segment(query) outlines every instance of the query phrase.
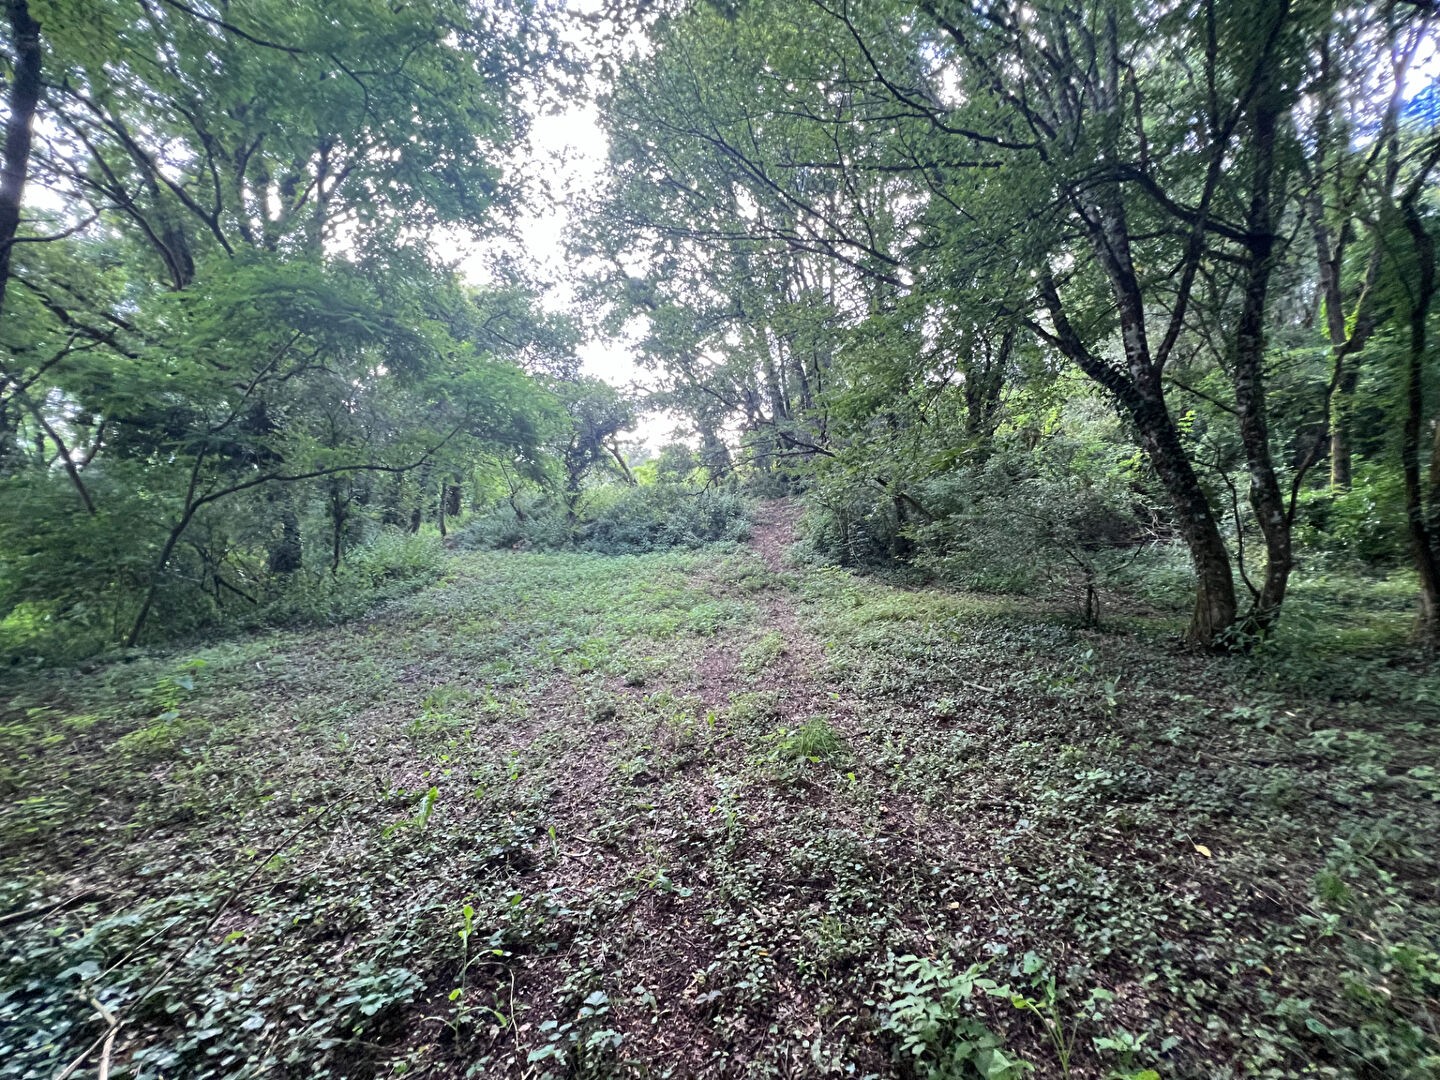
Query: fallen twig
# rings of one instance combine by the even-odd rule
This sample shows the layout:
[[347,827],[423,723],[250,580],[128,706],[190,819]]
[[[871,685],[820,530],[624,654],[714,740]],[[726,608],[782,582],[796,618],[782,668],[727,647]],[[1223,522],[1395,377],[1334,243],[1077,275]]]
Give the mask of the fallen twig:
[[47,915],[63,909],[76,902],[96,894],[99,890],[91,888],[79,891],[64,899],[48,904],[41,905],[0,916],[0,928],[19,922],[24,922],[31,918]]
[[98,1080],[108,1080],[110,1071],[110,1065],[115,1037],[118,1032],[119,1025],[113,1013],[109,1010],[93,996],[89,996],[89,1002],[107,1025],[107,1031],[104,1041],[97,1073]]

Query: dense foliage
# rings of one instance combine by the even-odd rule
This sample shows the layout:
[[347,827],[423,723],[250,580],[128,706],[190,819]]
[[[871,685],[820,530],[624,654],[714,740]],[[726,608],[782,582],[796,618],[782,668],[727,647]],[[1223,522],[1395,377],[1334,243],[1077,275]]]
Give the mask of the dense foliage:
[[[1439,160],[1431,14],[1413,3],[1283,5],[1240,0],[1134,5],[964,4],[891,0],[683,5],[655,19],[648,49],[618,67],[605,104],[615,174],[582,248],[609,260],[594,284],[616,318],[638,324],[671,406],[686,411],[704,444],[738,429],[746,466],[817,487],[821,546],[935,565],[1013,532],[1016,556],[1043,547],[1087,581],[1096,567],[1076,551],[1163,541],[1184,546],[1194,571],[1190,639],[1211,647],[1253,646],[1277,624],[1293,573],[1332,553],[1384,570],[1407,557],[1417,574],[1421,638],[1436,639],[1435,430],[1435,167]],[[1035,511],[1054,500],[1058,522],[1034,522]]]
[[[476,293],[439,260],[425,233],[438,225],[479,229],[504,198],[499,161],[524,127],[513,93],[542,44],[523,6],[474,9],[444,0],[397,9],[363,0],[336,9],[256,2],[233,11],[164,3],[37,2],[40,94],[25,117],[12,96],[11,133],[33,122],[27,213],[11,237],[0,331],[6,355],[0,381],[0,633],[13,655],[71,654],[187,632],[217,622],[332,611],[328,600],[375,574],[347,571],[353,557],[370,566],[400,549],[378,531],[445,522],[480,463],[496,458],[530,469],[563,417],[548,386],[572,370],[567,332],[515,283]],[[413,558],[381,568],[380,579],[413,575]],[[14,41],[23,44],[24,4],[10,4]]]

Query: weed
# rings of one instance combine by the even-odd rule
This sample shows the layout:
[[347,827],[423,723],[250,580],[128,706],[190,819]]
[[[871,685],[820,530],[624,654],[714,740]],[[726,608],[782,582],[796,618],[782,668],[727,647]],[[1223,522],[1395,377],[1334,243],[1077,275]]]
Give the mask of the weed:
[[975,1004],[976,993],[999,995],[1003,988],[984,975],[985,965],[976,964],[959,973],[947,964],[908,954],[897,959],[895,973],[881,985],[888,992],[882,1029],[896,1041],[896,1055],[925,1080],[964,1080],[974,1077],[986,1080],[1012,1080],[1033,1071],[1033,1066],[1005,1052],[1003,1039],[977,1018]]
[[439,788],[431,786],[421,797],[419,805],[413,816],[394,823],[386,827],[382,835],[387,839],[401,829],[411,828],[419,830],[425,829],[433,813],[439,797]]
[[781,758],[807,761],[816,763],[830,759],[842,753],[845,747],[844,740],[822,714],[805,719],[797,728],[781,729],[768,737],[775,743],[775,754]]
[[745,647],[740,657],[739,668],[748,675],[758,675],[773,665],[787,651],[784,639],[777,631],[770,631]]

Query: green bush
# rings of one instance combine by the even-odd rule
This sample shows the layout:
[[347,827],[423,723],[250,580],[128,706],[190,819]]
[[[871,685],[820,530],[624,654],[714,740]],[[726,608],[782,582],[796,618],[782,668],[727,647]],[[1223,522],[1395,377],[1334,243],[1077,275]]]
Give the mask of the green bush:
[[575,525],[568,520],[563,508],[554,500],[537,493],[528,493],[517,498],[513,503],[501,501],[473,515],[455,536],[461,548],[485,550],[521,548],[544,551],[567,550],[575,544]]
[[748,536],[752,504],[737,492],[696,487],[679,483],[660,482],[636,487],[611,484],[589,490],[578,500],[572,520],[561,501],[532,498],[518,502],[518,509],[504,502],[478,515],[460,532],[459,543],[468,548],[524,548],[549,551],[578,549],[607,554],[631,554],[679,548],[692,548],[716,541],[741,541]]
[[1353,562],[1375,569],[1389,569],[1406,564],[1408,551],[1402,475],[1396,469],[1383,469],[1367,464],[1357,468],[1351,488],[1339,490],[1327,488],[1302,492],[1294,540],[1298,550]]
[[1129,553],[1148,538],[1143,519],[1136,512],[1141,501],[1121,470],[1087,467],[1074,447],[1055,440],[1033,452],[1008,450],[996,453],[984,465],[945,474],[921,486],[920,497],[932,519],[912,531],[920,545],[914,561],[943,580],[979,590],[996,592],[1067,591],[1077,587],[1082,597],[1108,578]]
[[[9,511],[0,518],[0,657],[12,665],[73,662],[119,646],[131,629],[154,580],[154,593],[140,644],[160,643],[268,623],[332,622],[357,614],[382,598],[437,577],[442,551],[437,538],[424,539],[378,523],[378,509],[356,500],[341,531],[345,558],[333,573],[333,528],[326,504],[300,490],[257,491],[206,506],[193,516],[156,577],[161,553],[184,499],[148,482],[143,472],[122,461],[87,468],[85,483],[97,509],[90,513],[63,472],[0,477],[0,496]],[[282,505],[294,516],[299,564],[276,573],[268,564]]]
[[802,562],[861,568],[874,568],[892,564],[904,549],[898,514],[890,500],[870,487],[847,484],[826,484],[807,497],[805,514],[801,520],[796,554]]
[[1111,583],[1125,592],[1161,609],[1178,612],[1188,610],[1194,601],[1195,579],[1192,559],[1186,545],[1178,540],[1148,545],[1134,552],[1115,567],[1110,577]]
[[[155,526],[156,508],[151,493],[127,483],[128,477],[96,472],[87,481],[101,511],[89,515],[62,475],[15,477],[0,487],[8,512],[0,518],[0,649],[8,659],[74,660],[113,644],[126,629],[153,570],[163,533]],[[168,624],[181,634],[207,624],[215,615],[211,598],[185,584],[199,573],[192,548],[183,548],[174,557],[172,579],[163,583],[155,602],[156,622]]]
[[704,488],[697,489],[678,484],[659,484],[643,487],[612,487],[599,489],[588,498],[583,510],[590,519],[581,529],[580,547],[606,554],[641,553],[672,548],[692,548],[721,540],[742,541],[749,535],[750,501],[736,492]]
[[333,624],[359,616],[379,602],[407,593],[437,579],[443,571],[444,548],[438,537],[387,529],[379,532],[369,542],[352,551],[334,574],[327,569],[306,570],[293,575],[276,597],[257,612],[255,621],[273,625]]

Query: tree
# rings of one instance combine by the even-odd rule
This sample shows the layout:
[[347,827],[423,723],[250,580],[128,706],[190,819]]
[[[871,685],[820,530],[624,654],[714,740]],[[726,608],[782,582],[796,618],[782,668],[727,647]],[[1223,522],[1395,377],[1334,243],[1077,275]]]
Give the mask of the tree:
[[[927,380],[929,343],[944,340],[975,369],[961,372],[980,433],[997,400],[989,358],[1008,357],[1020,328],[1085,373],[1125,414],[1196,568],[1196,594],[1188,636],[1205,647],[1242,647],[1266,635],[1280,614],[1294,560],[1291,535],[1301,488],[1332,442],[1274,430],[1269,341],[1288,314],[1274,299],[1302,258],[1291,239],[1306,214],[1329,280],[1344,278],[1332,235],[1336,216],[1352,212],[1357,169],[1340,127],[1315,126],[1328,100],[1368,101],[1374,86],[1355,81],[1387,38],[1376,20],[1419,18],[1412,12],[1344,5],[1302,8],[1246,0],[1144,5],[959,4],[932,0],[811,0],[803,5],[752,3],[725,13],[703,4],[659,22],[652,51],[623,71],[606,106],[619,160],[609,221],[625,253],[667,284],[687,260],[706,266],[705,293],[730,296],[722,260],[762,251],[822,262],[847,341],[860,340],[884,318],[889,356],[831,390],[829,405],[850,395],[900,402]],[[1212,472],[1188,418],[1197,380],[1219,380],[1206,401],[1206,426],[1231,428],[1253,524],[1228,537],[1210,480],[1233,481]],[[1330,307],[1353,312],[1352,325],[1331,327],[1332,379],[1342,396],[1373,319],[1366,272]],[[1243,607],[1237,594],[1235,545],[1252,526],[1264,547],[1264,565]],[[1331,392],[1307,407],[1322,423],[1344,411]],[[1300,164],[1316,145],[1323,148],[1317,170]],[[873,411],[898,431],[900,416],[882,407]],[[1398,96],[1398,72],[1385,91]]]
[[[321,7],[268,2],[231,7],[166,0],[39,0],[11,7],[11,53],[26,64],[31,44],[43,51],[45,77],[32,105],[40,120],[28,174],[61,203],[18,222],[0,326],[0,479],[13,503],[48,514],[39,548],[18,522],[4,522],[4,601],[79,626],[103,597],[105,636],[140,642],[163,606],[167,622],[185,605],[257,604],[317,555],[333,573],[364,534],[377,478],[428,470],[447,479],[441,502],[452,506],[460,478],[485,454],[531,459],[548,432],[550,399],[521,369],[569,365],[570,330],[541,315],[519,281],[485,292],[463,289],[426,247],[423,234],[436,226],[479,228],[502,201],[499,160],[524,128],[513,90],[548,40],[526,7],[433,0],[400,8],[365,0]],[[7,127],[29,131],[21,87],[12,82]],[[73,493],[68,505],[49,497],[58,479]],[[94,559],[107,527],[119,546]],[[9,172],[0,199],[20,191]]]
[[597,467],[608,466],[616,470],[633,487],[635,482],[617,442],[620,433],[633,425],[635,418],[633,408],[614,387],[598,379],[578,378],[556,383],[553,389],[569,420],[560,436],[561,442],[557,448],[564,472],[563,495],[568,519],[573,522],[585,478]]

